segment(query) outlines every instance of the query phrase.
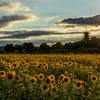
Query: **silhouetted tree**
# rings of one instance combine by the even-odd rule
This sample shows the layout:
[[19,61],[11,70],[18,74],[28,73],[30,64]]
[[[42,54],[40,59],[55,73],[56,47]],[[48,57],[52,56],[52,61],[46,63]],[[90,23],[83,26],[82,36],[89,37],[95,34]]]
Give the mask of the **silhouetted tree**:
[[100,39],[95,37],[91,37],[91,40],[89,42],[90,47],[95,47],[100,48]]
[[34,47],[33,43],[26,43],[28,42],[24,43],[23,44],[22,46],[24,50],[28,53],[33,53]]
[[16,44],[15,47],[15,49],[19,51],[20,52],[22,52],[23,48],[22,45]]
[[55,45],[56,49],[62,49],[63,47],[62,43],[61,42],[57,42]]
[[45,43],[42,43],[40,46],[40,51],[47,52],[51,51],[50,50],[50,46]]
[[39,47],[34,47],[34,52],[39,52]]
[[65,43],[65,49],[72,49],[72,43],[70,41],[69,43]]
[[6,52],[14,52],[15,48],[13,45],[14,44],[6,44],[5,48],[4,48]]
[[64,47],[61,42],[57,42],[57,43],[52,45],[52,50],[64,49],[62,48]]

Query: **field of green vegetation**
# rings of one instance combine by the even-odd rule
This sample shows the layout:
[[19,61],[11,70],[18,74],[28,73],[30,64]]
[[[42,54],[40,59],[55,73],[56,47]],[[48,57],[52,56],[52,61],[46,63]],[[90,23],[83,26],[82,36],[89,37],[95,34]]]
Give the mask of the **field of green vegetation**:
[[100,54],[85,54],[79,53],[81,54],[75,54],[71,53],[65,54],[57,53],[59,54],[0,54],[0,100],[100,100]]

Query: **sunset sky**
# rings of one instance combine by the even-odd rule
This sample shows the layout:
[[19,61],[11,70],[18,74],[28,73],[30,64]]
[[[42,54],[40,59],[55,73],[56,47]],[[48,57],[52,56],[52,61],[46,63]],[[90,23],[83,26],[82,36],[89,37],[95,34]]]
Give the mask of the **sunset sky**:
[[80,41],[83,37],[83,34],[86,30],[90,32],[90,37],[94,36],[99,37],[100,37],[100,0],[0,0],[0,46],[5,46],[6,44],[10,44],[12,43],[13,45],[18,44],[22,44],[25,42],[32,42],[35,46],[39,46],[42,43],[46,43],[49,45],[51,45],[57,42],[62,42],[62,44],[64,44],[68,42]]

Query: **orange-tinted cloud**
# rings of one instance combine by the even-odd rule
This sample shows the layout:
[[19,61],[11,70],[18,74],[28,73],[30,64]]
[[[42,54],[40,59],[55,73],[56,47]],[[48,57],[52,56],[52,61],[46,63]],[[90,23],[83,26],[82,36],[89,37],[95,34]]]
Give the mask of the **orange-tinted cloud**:
[[0,18],[0,28],[9,27],[10,27],[14,24],[21,22],[32,21],[37,19],[37,17],[33,15],[27,14],[19,14],[21,15],[16,15],[8,16],[4,16]]
[[24,6],[20,3],[16,2],[15,3],[13,2],[9,2],[11,3],[6,3],[0,4],[0,9],[3,10],[7,10],[8,11],[7,15],[12,14],[14,14],[14,12],[20,10],[25,11],[29,11],[31,9],[28,7]]

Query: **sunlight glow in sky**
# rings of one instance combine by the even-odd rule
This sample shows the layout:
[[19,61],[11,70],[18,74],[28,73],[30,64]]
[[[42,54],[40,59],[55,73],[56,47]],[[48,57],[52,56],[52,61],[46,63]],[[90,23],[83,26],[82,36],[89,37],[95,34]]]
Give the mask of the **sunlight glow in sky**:
[[91,37],[93,36],[100,37],[100,4],[100,0],[54,0],[0,0],[0,46],[4,46],[7,44],[21,44],[25,42],[31,42],[35,45],[38,46],[42,43],[46,43],[50,45],[51,45],[57,42],[62,42],[62,44],[66,43],[67,42],[72,42],[81,40],[83,38],[83,34],[86,30],[86,26],[87,28],[87,30],[91,33],[90,36]]

